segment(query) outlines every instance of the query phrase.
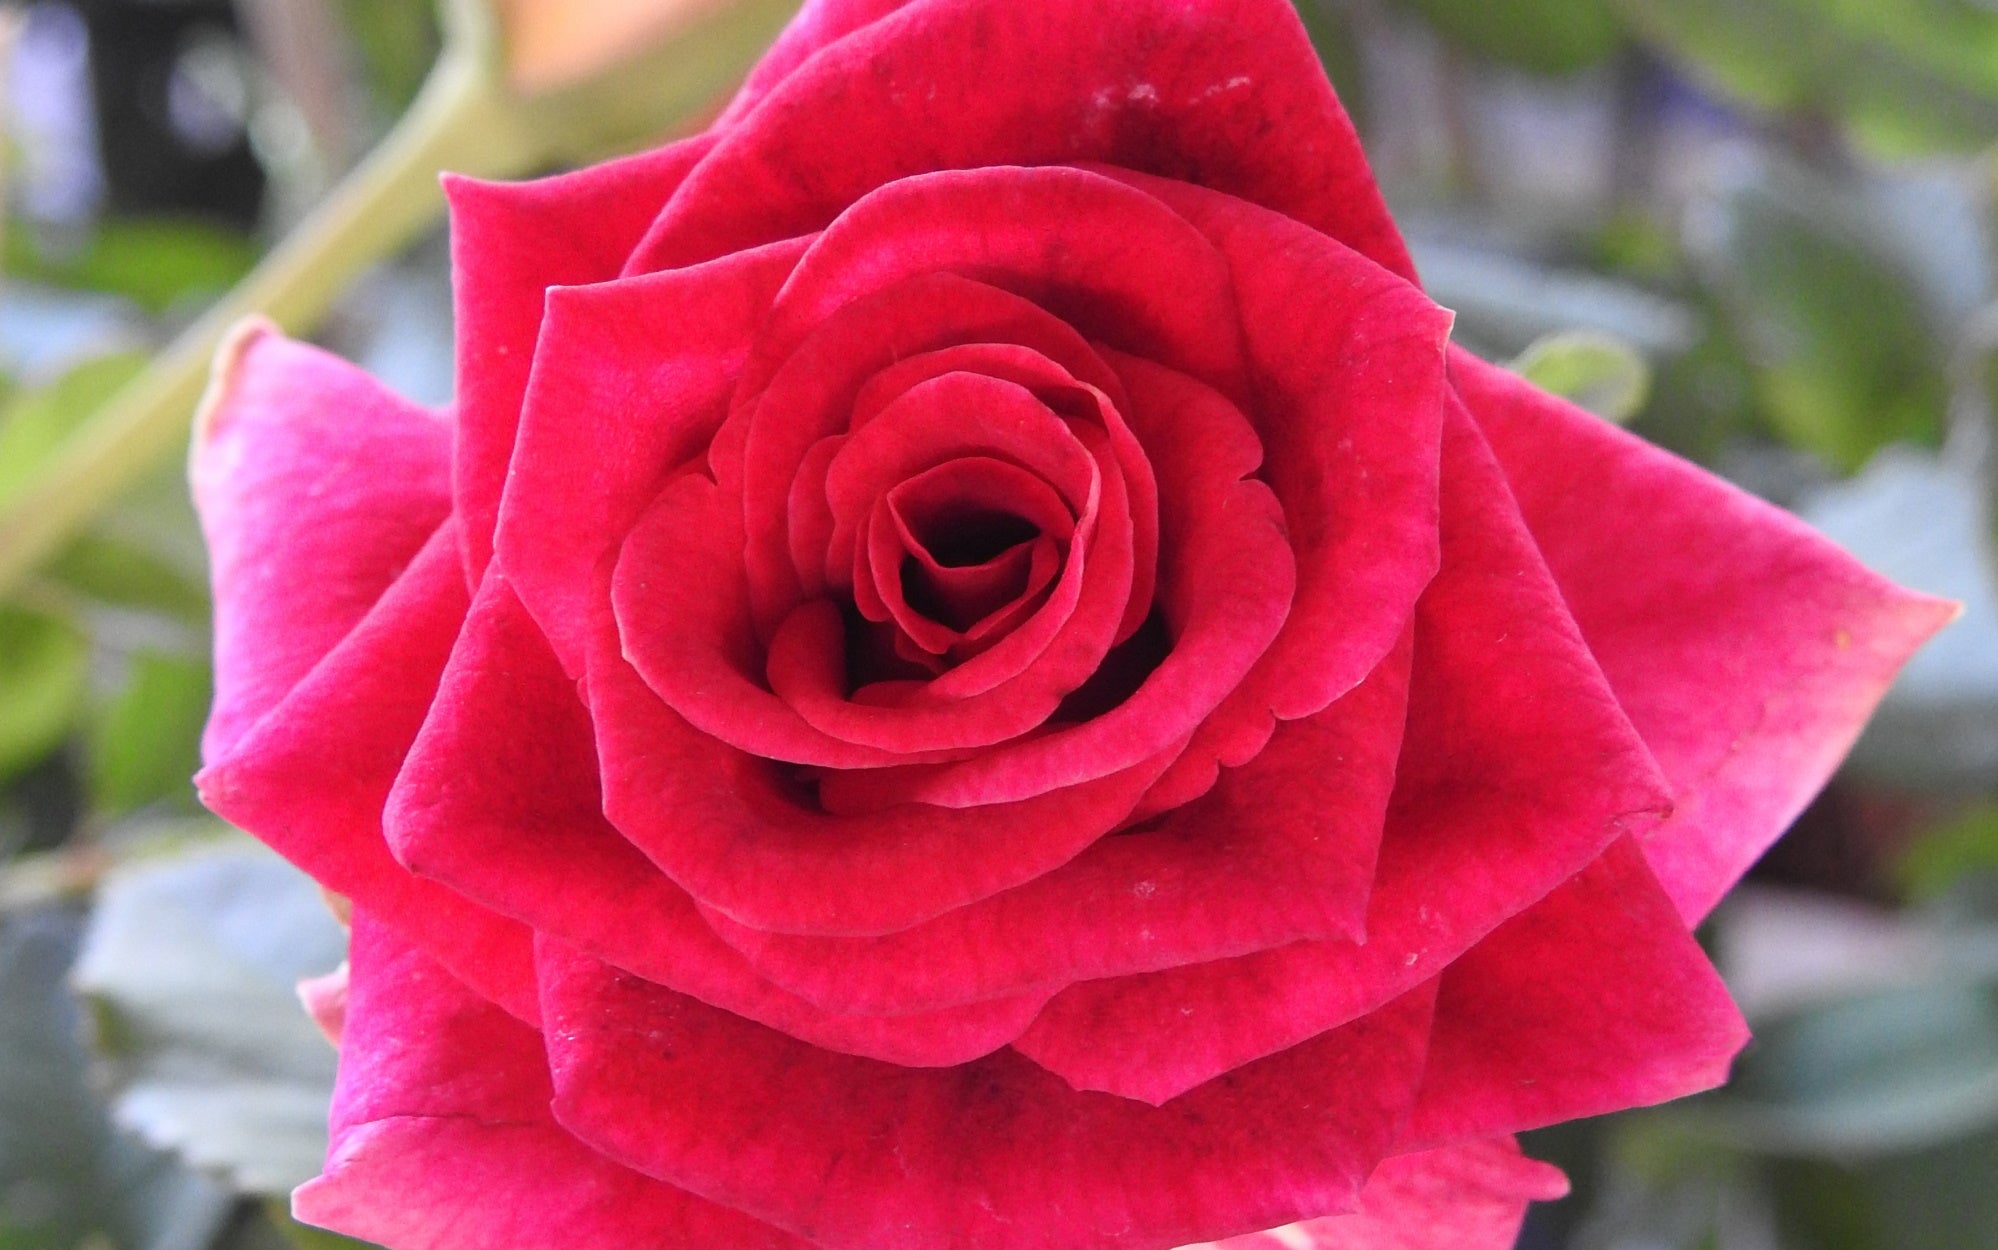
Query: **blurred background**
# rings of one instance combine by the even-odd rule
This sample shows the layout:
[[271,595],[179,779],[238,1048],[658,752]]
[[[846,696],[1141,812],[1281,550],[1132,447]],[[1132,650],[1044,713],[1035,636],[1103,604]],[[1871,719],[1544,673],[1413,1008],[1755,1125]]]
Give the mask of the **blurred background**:
[[[1438,301],[1459,311],[1459,340],[1804,516],[1895,579],[1966,603],[1965,617],[1917,658],[1842,773],[1703,932],[1759,1035],[1726,1091],[1533,1135],[1527,1147],[1570,1171],[1576,1195],[1535,1211],[1521,1243],[1532,1250],[1993,1250],[1998,1247],[1998,618],[1991,441],[1998,325],[1992,238],[1998,173],[1998,4],[1990,0],[1297,0]],[[773,0],[450,1],[436,14],[417,0],[48,0],[0,9],[0,1088],[0,1250],[265,1250],[344,1243],[288,1223],[281,1195],[317,1168],[334,1055],[297,1009],[291,983],[337,964],[342,938],[309,882],[201,814],[188,784],[209,692],[206,574],[181,479],[181,437],[216,326],[249,301],[428,404],[452,391],[449,277],[433,174],[441,166],[516,177],[643,144],[687,125],[783,20]]]

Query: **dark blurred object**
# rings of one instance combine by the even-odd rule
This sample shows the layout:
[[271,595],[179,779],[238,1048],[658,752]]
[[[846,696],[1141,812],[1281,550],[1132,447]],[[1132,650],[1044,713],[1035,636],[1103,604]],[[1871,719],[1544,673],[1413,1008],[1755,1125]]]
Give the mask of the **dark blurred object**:
[[1803,888],[1885,904],[1895,901],[1901,892],[1894,871],[1912,843],[1948,810],[1946,801],[1933,794],[1896,790],[1843,778],[1835,779],[1751,872],[1751,878],[1762,883]]
[[86,22],[109,210],[118,215],[192,214],[247,230],[258,221],[266,177],[252,152],[246,125],[248,86],[236,13],[228,0],[83,0],[75,6]]
[[65,752],[56,752],[7,782],[0,797],[13,821],[0,818],[0,858],[10,858],[17,854],[49,850],[63,843],[81,819],[82,788],[73,760]]

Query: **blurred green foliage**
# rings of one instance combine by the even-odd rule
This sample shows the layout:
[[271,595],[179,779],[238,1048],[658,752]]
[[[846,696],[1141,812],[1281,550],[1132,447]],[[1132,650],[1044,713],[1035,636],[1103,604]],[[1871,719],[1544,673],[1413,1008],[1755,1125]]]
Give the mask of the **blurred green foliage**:
[[4,268],[8,275],[64,287],[123,295],[150,313],[162,313],[180,301],[200,301],[221,294],[247,273],[260,251],[254,242],[236,231],[197,220],[130,219],[98,222],[82,245],[70,250],[51,248],[37,232],[17,229],[5,234]]
[[1636,33],[1708,83],[1769,114],[1828,120],[1846,127],[1853,138],[1886,153],[1902,155],[1944,148],[1974,151],[1986,147],[1998,129],[1998,11],[1972,0],[1611,0]]
[[15,393],[0,414],[0,502],[19,494],[67,436],[97,407],[143,367],[148,357],[141,352],[123,352],[85,360],[48,384]]
[[1616,424],[1626,424],[1643,408],[1650,390],[1650,371],[1646,360],[1628,344],[1605,334],[1589,331],[1562,331],[1538,339],[1509,366],[1537,386],[1565,398]]
[[1962,814],[1931,829],[1907,851],[1898,865],[1898,879],[1903,889],[1915,900],[1936,900],[1972,878],[1983,876],[1998,878],[1998,803],[1980,803]]
[[1718,199],[1706,224],[1705,277],[1754,365],[1753,383],[1764,412],[1783,441],[1819,455],[1842,472],[1856,471],[1882,447],[1897,440],[1932,445],[1940,440],[1946,407],[1944,370],[1946,349],[1917,290],[1837,192],[1798,168],[1779,166],[1731,188]]
[[338,8],[361,61],[363,78],[380,107],[389,117],[400,113],[415,96],[441,45],[436,17],[431,6],[406,0],[338,0]]
[[1537,74],[1568,75],[1602,62],[1620,47],[1621,27],[1607,0],[1395,0],[1396,4],[1422,17],[1444,38],[1472,52]]
[[86,685],[89,650],[87,641],[72,624],[62,618],[14,606],[0,605],[0,705],[8,712],[0,721],[0,778],[7,777],[36,762],[60,746],[74,722]]

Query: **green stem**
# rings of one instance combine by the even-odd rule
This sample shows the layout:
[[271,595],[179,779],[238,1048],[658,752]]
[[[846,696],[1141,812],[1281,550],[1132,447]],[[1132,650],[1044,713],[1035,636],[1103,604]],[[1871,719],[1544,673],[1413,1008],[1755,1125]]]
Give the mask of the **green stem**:
[[307,333],[360,271],[405,245],[438,218],[444,206],[437,173],[448,168],[483,176],[517,175],[540,158],[538,146],[517,122],[492,73],[477,57],[446,52],[403,120],[312,214],[234,288],[76,430],[30,484],[0,514],[0,597],[67,542],[110,502],[165,458],[184,440],[214,352],[234,322],[259,312],[292,334]]

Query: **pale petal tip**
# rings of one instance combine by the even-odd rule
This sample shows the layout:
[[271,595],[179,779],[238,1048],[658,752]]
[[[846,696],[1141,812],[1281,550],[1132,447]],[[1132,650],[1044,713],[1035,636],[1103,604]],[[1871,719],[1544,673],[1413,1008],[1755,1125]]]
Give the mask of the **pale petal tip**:
[[338,1049],[344,1028],[348,994],[349,965],[344,962],[331,973],[299,981],[295,988],[299,1001],[332,1045]]
[[282,331],[268,318],[260,314],[251,314],[238,321],[227,330],[218,345],[212,360],[208,383],[198,404],[193,421],[193,446],[197,451],[211,439],[250,349],[263,338],[282,335]]

